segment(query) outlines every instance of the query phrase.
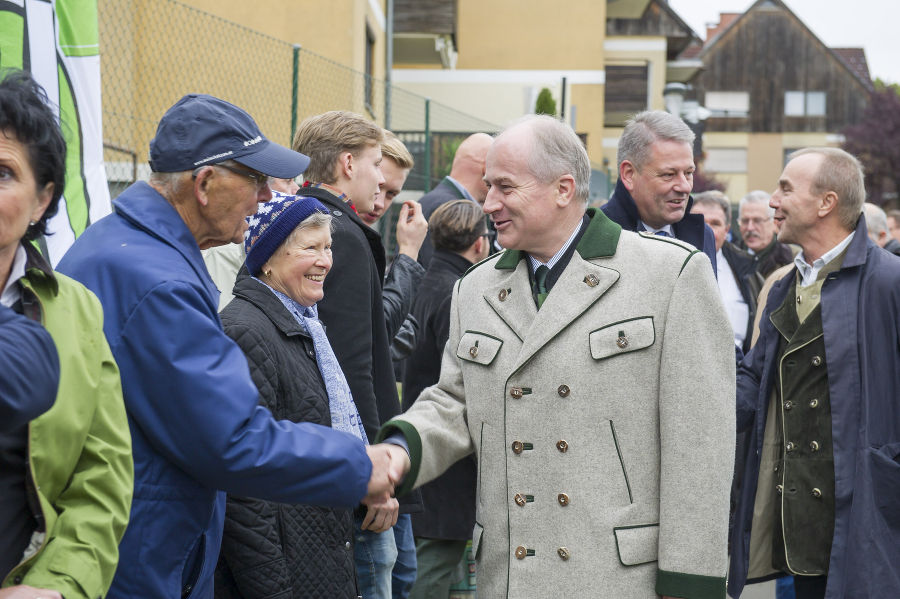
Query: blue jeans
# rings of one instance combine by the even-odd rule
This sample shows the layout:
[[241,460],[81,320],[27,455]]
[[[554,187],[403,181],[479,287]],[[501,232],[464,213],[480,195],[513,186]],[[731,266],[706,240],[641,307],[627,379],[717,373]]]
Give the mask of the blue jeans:
[[397,558],[392,573],[392,599],[406,599],[409,595],[412,586],[416,579],[417,569],[417,559],[415,542],[413,534],[410,514],[399,514],[397,522],[393,529],[397,551]]
[[776,599],[795,599],[794,578],[791,576],[784,576],[776,580]]
[[394,537],[394,533],[390,530],[380,533],[360,529],[363,517],[355,517],[355,538],[354,555],[358,580],[359,591],[364,599],[391,599],[391,575],[397,556],[397,549]]

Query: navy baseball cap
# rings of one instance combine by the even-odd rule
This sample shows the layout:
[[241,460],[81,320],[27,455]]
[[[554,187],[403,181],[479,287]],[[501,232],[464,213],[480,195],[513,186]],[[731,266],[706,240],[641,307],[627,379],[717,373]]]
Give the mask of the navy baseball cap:
[[282,178],[292,178],[302,173],[310,163],[309,157],[268,140],[248,113],[235,105],[206,94],[191,94],[183,97],[165,113],[158,125],[156,135],[150,143],[150,166],[154,172],[176,172],[187,171],[228,160],[233,160],[271,177]]

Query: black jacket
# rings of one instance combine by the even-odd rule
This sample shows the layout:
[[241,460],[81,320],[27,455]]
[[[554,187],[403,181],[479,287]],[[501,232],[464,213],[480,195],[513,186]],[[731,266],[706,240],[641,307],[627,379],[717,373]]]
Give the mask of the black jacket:
[[[369,439],[372,443],[381,425],[400,413],[400,407],[390,350],[391,335],[386,322],[382,288],[386,265],[386,258],[381,236],[363,222],[350,206],[324,188],[304,187],[302,193],[320,200],[332,213],[332,249],[333,265],[324,282],[324,298],[317,304],[320,319],[325,326],[327,335],[347,381]],[[399,499],[402,513],[421,510],[420,494],[413,493]],[[403,322],[404,313],[397,322]]]
[[743,344],[741,349],[745,355],[749,352],[757,306],[757,299],[763,283],[764,279],[756,270],[756,265],[752,256],[726,241],[722,248],[723,255],[735,277],[740,292],[749,309],[748,323]]
[[769,245],[760,252],[753,255],[755,265],[758,273],[765,279],[773,272],[779,268],[794,261],[794,255],[789,246],[774,239]]
[[[699,214],[691,214],[693,199],[689,198],[683,219],[672,225],[675,237],[690,244],[704,252],[710,260],[714,274],[716,271],[716,250],[714,234],[710,228],[705,224],[703,216]],[[610,199],[601,209],[608,218],[621,226],[624,230],[637,231],[640,217],[636,203],[620,179]]]
[[[419,333],[416,346],[407,361],[403,384],[404,412],[425,388],[437,383],[440,374],[441,356],[449,335],[450,305],[453,285],[472,263],[455,253],[436,249],[413,304],[412,315],[419,323]],[[455,463],[443,475],[421,487],[425,512],[412,515],[414,536],[440,539],[463,540],[471,538],[475,516],[476,463],[472,455]]]
[[[419,201],[423,212],[423,216],[428,220],[437,208],[446,203],[457,200],[466,198],[460,191],[446,176],[436,187],[421,197]],[[427,269],[435,250],[429,231],[426,236],[418,255],[418,262]]]
[[[356,598],[357,592],[352,542],[353,528],[352,511],[272,502],[229,495],[221,553],[217,568],[215,597],[220,598]],[[221,313],[224,331],[241,347],[247,358],[253,380],[259,391],[261,404],[268,408],[276,419],[331,425],[328,395],[316,361],[313,341],[274,294],[243,271],[234,286],[234,298]]]

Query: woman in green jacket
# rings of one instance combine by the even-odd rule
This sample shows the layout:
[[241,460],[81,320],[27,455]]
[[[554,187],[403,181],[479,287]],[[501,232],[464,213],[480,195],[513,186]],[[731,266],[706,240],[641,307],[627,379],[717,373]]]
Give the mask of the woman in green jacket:
[[119,542],[127,524],[133,485],[130,435],[123,402],[118,370],[103,333],[102,310],[97,298],[79,283],[53,271],[31,242],[46,232],[46,221],[56,212],[63,189],[65,169],[65,144],[44,92],[26,72],[12,71],[0,83],[0,302],[44,326],[51,335],[60,359],[60,382],[54,406],[27,424],[0,433],[0,571],[0,598],[95,599],[106,594],[116,568]]

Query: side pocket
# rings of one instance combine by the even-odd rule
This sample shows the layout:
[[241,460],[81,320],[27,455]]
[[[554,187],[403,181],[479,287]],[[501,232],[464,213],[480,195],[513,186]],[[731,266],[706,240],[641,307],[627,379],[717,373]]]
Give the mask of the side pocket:
[[634,503],[632,491],[625,463],[621,449],[617,433],[613,421],[610,420],[609,423],[613,439],[620,464],[628,493],[629,501],[632,505]]
[[195,587],[204,563],[206,537],[202,532],[187,555],[182,572],[181,585],[181,595],[182,599],[189,597],[193,591]]
[[483,526],[476,521],[474,525],[472,537],[472,552],[474,557],[478,560],[479,554],[479,550],[481,545],[481,541],[483,533]]
[[658,560],[659,525],[657,523],[644,525],[616,527],[614,533],[619,560],[623,566],[634,566]]

